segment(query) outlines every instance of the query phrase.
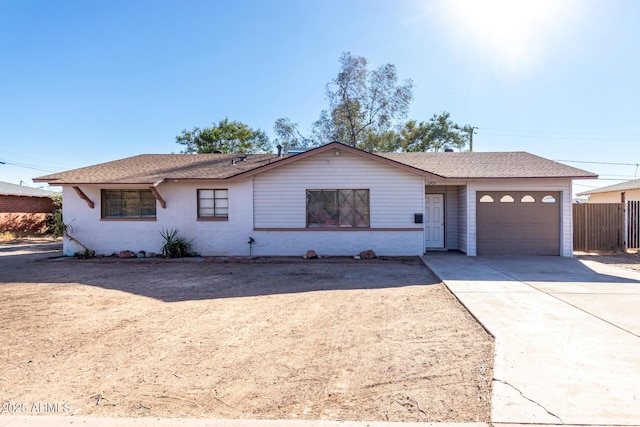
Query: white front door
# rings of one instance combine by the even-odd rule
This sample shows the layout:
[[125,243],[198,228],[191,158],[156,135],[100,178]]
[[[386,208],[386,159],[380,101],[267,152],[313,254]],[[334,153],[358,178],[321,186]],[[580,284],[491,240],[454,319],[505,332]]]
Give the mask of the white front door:
[[425,235],[425,247],[428,249],[442,249],[445,247],[444,234],[444,194],[425,194],[425,215],[424,219]]

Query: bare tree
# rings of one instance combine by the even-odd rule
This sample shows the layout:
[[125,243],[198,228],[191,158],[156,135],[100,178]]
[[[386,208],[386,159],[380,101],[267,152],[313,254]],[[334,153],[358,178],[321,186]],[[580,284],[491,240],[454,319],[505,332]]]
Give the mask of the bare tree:
[[406,117],[410,103],[413,98],[411,80],[407,80],[402,84],[398,84],[396,67],[390,63],[369,71],[367,58],[355,56],[346,51],[340,58],[341,69],[337,77],[327,85],[326,94],[329,101],[329,110],[322,111],[320,119],[314,125],[314,131],[318,139],[328,142],[334,140],[342,142],[351,146],[368,150],[376,150],[375,141],[391,129],[398,119]]

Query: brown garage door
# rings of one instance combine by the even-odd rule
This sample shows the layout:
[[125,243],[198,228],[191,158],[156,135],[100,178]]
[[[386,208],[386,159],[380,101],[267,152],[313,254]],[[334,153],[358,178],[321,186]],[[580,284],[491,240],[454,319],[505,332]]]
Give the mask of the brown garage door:
[[540,255],[560,255],[560,192],[485,192],[477,191],[477,255],[496,255],[517,254]]

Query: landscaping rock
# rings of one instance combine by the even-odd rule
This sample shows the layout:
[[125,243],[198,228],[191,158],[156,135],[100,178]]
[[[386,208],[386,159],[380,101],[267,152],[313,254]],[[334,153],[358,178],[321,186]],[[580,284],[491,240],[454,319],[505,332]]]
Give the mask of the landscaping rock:
[[118,257],[121,258],[136,258],[136,254],[133,253],[133,252],[126,250],[125,251],[121,251],[118,253]]
[[317,254],[314,250],[308,250],[304,256],[302,257],[305,259],[315,259],[319,258]]
[[359,255],[361,259],[373,259],[377,258],[377,256],[373,250],[368,250],[361,252]]

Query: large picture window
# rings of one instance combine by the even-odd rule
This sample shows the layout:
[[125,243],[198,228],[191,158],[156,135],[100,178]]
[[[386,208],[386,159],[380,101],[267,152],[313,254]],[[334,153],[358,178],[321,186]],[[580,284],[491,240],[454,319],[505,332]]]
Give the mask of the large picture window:
[[197,191],[198,195],[198,218],[201,219],[224,220],[228,219],[228,189],[200,189]]
[[307,227],[312,228],[318,227],[355,228],[366,228],[370,227],[369,203],[369,190],[363,190],[307,190]]
[[107,190],[103,189],[101,192],[102,204],[102,218],[156,218],[156,200],[151,191],[147,189],[119,190]]

